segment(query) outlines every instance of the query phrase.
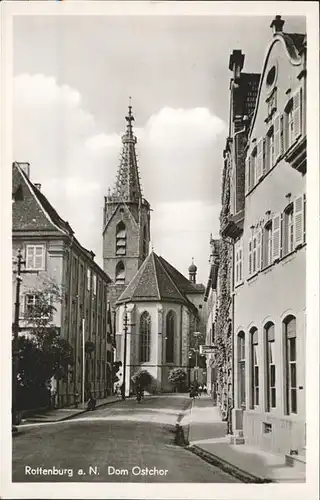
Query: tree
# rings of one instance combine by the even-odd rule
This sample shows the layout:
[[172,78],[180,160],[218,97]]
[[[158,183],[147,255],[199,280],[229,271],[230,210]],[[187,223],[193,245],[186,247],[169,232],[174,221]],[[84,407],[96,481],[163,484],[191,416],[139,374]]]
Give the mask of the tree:
[[53,322],[53,315],[56,310],[56,304],[62,301],[61,289],[52,281],[47,279],[41,282],[41,286],[28,290],[28,296],[33,298],[27,305],[24,318],[25,318],[27,329],[26,335],[19,336],[18,342],[19,358],[19,365],[18,376],[20,388],[20,395],[23,393],[22,389],[30,393],[48,389],[50,386],[50,381],[53,376],[58,380],[65,380],[73,363],[73,349],[69,342],[60,336],[60,330]]
[[173,386],[175,390],[182,390],[183,386],[185,386],[186,380],[186,373],[183,369],[179,368],[172,368],[174,369],[170,370],[168,379],[169,381]]
[[134,384],[138,386],[143,390],[150,386],[153,380],[151,375],[148,371],[144,369],[140,369],[131,379]]

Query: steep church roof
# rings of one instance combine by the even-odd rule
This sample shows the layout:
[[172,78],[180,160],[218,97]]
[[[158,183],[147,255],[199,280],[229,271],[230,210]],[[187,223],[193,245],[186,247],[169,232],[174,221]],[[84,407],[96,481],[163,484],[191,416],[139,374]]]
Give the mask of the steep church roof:
[[176,302],[184,304],[188,307],[194,309],[194,305],[186,298],[186,293],[197,293],[196,288],[173,267],[166,261],[153,252],[151,252],[142,265],[130,283],[117,301],[117,304],[128,302],[153,301],[163,301]]
[[122,149],[120,162],[117,175],[115,187],[112,196],[113,200],[138,201],[142,196],[138,166],[136,155],[135,147],[137,140],[133,133],[132,122],[134,121],[134,117],[132,113],[132,106],[129,105],[128,115],[125,117],[127,122],[127,128],[126,132],[122,137],[122,141],[123,145]]

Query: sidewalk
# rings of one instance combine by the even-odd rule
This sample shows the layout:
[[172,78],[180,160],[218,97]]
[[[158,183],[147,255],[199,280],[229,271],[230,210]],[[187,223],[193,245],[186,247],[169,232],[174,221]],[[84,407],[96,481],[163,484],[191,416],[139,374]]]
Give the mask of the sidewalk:
[[189,443],[188,449],[212,464],[217,465],[245,482],[305,482],[305,472],[294,467],[286,465],[284,455],[277,455],[263,451],[258,448],[243,444],[238,445],[230,444],[230,439],[226,436],[227,428],[226,422],[221,422],[221,420],[217,407],[213,406],[211,398],[206,395],[193,401],[191,411],[183,419],[181,423]]
[[[44,413],[36,413],[33,415],[22,420],[20,426],[30,423],[51,422],[56,422],[70,419],[76,416],[87,412],[87,402],[83,409],[82,403],[79,403],[79,408],[71,407],[62,408],[51,410],[49,410]],[[98,408],[117,401],[122,401],[116,396],[110,396],[103,399],[98,399],[96,404],[96,408]]]

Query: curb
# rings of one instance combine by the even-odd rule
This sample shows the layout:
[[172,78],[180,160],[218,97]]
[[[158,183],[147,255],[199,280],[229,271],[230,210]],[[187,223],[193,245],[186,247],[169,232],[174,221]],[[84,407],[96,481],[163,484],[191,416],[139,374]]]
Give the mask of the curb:
[[244,483],[274,483],[273,480],[254,475],[243,470],[221,458],[211,453],[206,451],[199,447],[195,445],[187,446],[186,445],[185,449],[193,453],[212,465],[218,467],[222,470],[235,477]]
[[[35,422],[33,423],[43,423],[56,422],[60,422],[68,420],[70,420],[90,411],[91,410],[85,409],[78,411],[78,413],[69,415],[68,415],[57,420],[50,420]],[[100,408],[104,406],[122,401],[117,399],[118,400],[111,401],[107,401],[96,406],[96,409]],[[22,430],[25,424],[21,424],[16,432],[17,434],[21,428]]]

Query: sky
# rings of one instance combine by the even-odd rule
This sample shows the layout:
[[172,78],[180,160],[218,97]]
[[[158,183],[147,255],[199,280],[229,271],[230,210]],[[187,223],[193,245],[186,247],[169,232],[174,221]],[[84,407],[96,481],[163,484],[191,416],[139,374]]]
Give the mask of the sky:
[[[115,182],[121,150],[121,136],[125,130],[125,118],[130,95],[135,118],[134,131],[138,139],[137,151],[143,195],[151,203],[151,244],[155,252],[165,258],[186,276],[193,256],[198,269],[197,281],[207,283],[209,269],[210,236],[219,237],[219,222],[223,152],[228,133],[229,95],[229,57],[233,49],[242,49],[245,55],[244,72],[261,72],[267,47],[272,38],[271,23],[273,16],[73,16],[30,16],[15,16],[13,28],[13,148],[14,160],[31,163],[31,180],[42,184],[41,189],[62,217],[69,222],[81,244],[96,253],[96,261],[102,266],[102,214],[104,197]],[[284,32],[305,32],[305,18],[282,16],[285,20]]]

